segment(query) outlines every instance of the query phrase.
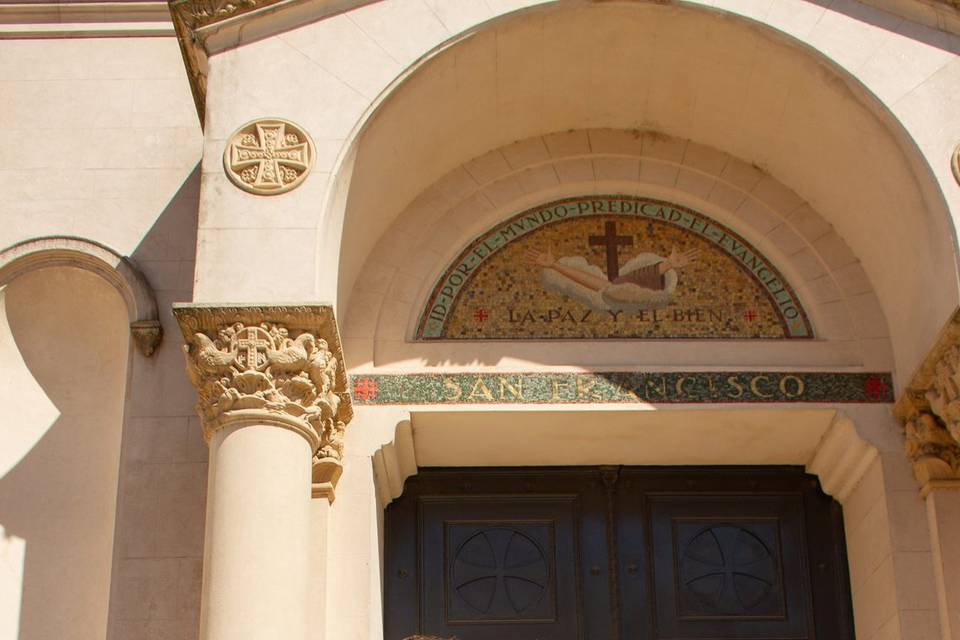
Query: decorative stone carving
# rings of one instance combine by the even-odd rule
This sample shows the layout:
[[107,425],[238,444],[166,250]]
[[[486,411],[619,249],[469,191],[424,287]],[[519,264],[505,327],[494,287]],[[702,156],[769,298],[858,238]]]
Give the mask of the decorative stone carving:
[[137,349],[146,357],[150,357],[156,350],[162,339],[162,328],[159,321],[153,320],[144,320],[131,323],[130,328]]
[[224,154],[224,168],[231,181],[243,190],[260,195],[280,194],[290,190],[302,183],[313,164],[314,154],[313,144],[306,132],[295,124],[281,119],[260,119],[243,125],[230,136]]
[[954,438],[960,440],[960,349],[954,344],[944,351],[934,365],[934,374],[930,381],[930,385],[924,395],[933,413],[942,420]]
[[207,26],[215,22],[226,19],[252,11],[262,5],[274,4],[274,1],[259,2],[255,0],[171,0],[169,4],[171,12],[176,14],[191,29]]
[[904,424],[906,440],[905,448],[924,496],[934,487],[950,485],[960,488],[960,399],[960,310],[954,314],[925,360],[895,405],[894,413]]
[[960,447],[943,426],[931,414],[919,414],[916,418],[907,422],[905,428],[905,452],[912,464],[915,476],[920,484],[924,495],[940,481],[955,481],[960,475]]
[[332,309],[321,305],[286,307],[175,305],[174,310],[186,342],[185,351],[188,375],[197,389],[199,400],[197,407],[207,441],[220,429],[235,423],[271,424],[296,431],[308,440],[314,455],[314,495],[332,498],[335,485],[342,471],[343,439],[345,426],[353,415],[342,362],[342,353]]

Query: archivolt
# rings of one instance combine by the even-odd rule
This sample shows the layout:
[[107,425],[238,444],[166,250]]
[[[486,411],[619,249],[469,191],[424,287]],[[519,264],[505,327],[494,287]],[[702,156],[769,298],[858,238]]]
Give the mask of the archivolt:
[[[887,322],[874,288],[857,256],[831,224],[810,203],[768,173],[728,153],[691,141],[659,133],[609,129],[587,129],[536,136],[496,149],[459,165],[424,191],[405,208],[375,246],[361,272],[343,324],[344,338],[378,342],[378,363],[392,362],[388,350],[410,342],[432,286],[456,254],[474,238],[519,211],[556,199],[590,193],[614,193],[659,198],[697,209],[735,230],[775,263],[797,291],[812,319],[819,342],[806,345],[803,364],[859,366],[882,370],[893,366]],[[417,344],[397,356],[441,357],[431,345]],[[826,359],[814,355],[814,349],[838,349]],[[694,362],[703,364],[704,350],[697,346]],[[523,350],[514,342],[509,352],[516,356]],[[451,357],[450,348],[440,346],[443,358]],[[549,353],[562,351],[561,345],[554,345]],[[493,345],[487,344],[483,352],[489,356]],[[600,354],[599,344],[590,353]],[[763,352],[773,354],[771,344]]]
[[138,351],[149,357],[160,343],[162,332],[154,293],[145,278],[129,260],[108,247],[86,239],[66,236],[50,236],[20,242],[0,251],[0,286],[6,285],[18,276],[37,269],[51,267],[71,267],[83,269],[97,274],[113,286],[123,298],[127,306],[131,329]]

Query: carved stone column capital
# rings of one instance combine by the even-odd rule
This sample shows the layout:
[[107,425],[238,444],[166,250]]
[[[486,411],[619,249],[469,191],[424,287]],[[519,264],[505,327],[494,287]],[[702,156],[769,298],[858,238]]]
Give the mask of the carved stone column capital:
[[293,430],[308,440],[314,457],[313,478],[315,497],[325,496],[332,501],[335,485],[342,471],[343,439],[345,427],[353,415],[344,369],[341,346],[332,307],[324,305],[259,306],[253,305],[214,306],[176,303],[173,310],[186,342],[184,349],[188,376],[197,389],[199,401],[196,408],[208,442],[217,430],[236,424],[265,424]]
[[954,313],[925,360],[912,378],[894,407],[894,413],[904,425],[906,442],[905,449],[924,497],[931,489],[941,487],[960,488],[960,311]]
[[905,453],[912,464],[915,476],[921,487],[921,493],[925,497],[932,488],[960,486],[960,447],[954,439],[935,417],[924,412],[905,424]]

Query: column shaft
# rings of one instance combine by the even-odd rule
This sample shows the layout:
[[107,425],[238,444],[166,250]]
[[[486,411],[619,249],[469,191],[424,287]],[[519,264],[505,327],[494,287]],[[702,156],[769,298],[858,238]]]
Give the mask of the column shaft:
[[937,585],[938,607],[940,612],[941,636],[943,640],[952,640],[960,635],[960,490],[953,488],[932,488],[926,497],[926,503]]
[[311,446],[303,436],[291,430],[263,424],[240,424],[219,429],[211,438],[204,572],[201,617],[201,640],[307,640],[310,606]]

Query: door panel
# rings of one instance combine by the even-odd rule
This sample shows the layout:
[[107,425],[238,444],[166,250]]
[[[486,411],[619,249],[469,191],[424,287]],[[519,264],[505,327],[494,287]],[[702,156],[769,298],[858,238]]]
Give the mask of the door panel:
[[421,566],[424,626],[438,635],[456,635],[461,629],[472,628],[471,637],[493,640],[521,626],[528,627],[530,631],[559,640],[576,640],[580,626],[577,559],[580,553],[576,534],[577,516],[577,496],[532,496],[527,497],[464,499],[427,499],[420,504],[424,548],[443,551],[424,554]]
[[711,497],[659,496],[649,501],[653,549],[653,576],[658,637],[675,638],[808,638],[810,633],[807,568],[803,550],[802,512],[793,496],[761,497]]
[[402,638],[418,633],[469,640],[572,640],[609,637],[611,588],[606,519],[606,501],[599,475],[563,472],[436,472],[421,474],[409,481],[404,496],[387,510],[386,638]]
[[794,468],[579,468],[535,470],[426,470],[410,480],[403,496],[388,508],[386,522],[386,639],[397,640],[419,633],[469,640],[671,639],[848,640],[853,637],[840,506],[820,491],[816,479]]

